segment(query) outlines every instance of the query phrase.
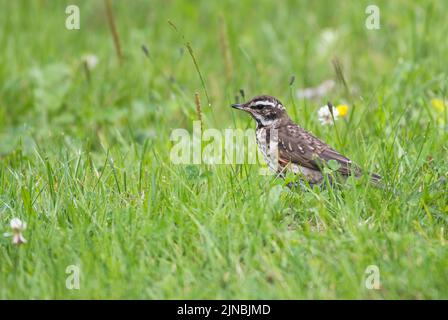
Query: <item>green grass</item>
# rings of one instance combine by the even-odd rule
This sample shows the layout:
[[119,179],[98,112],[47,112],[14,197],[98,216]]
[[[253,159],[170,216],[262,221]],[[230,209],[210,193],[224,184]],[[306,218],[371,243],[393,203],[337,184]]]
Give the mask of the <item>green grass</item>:
[[[242,2],[187,1],[113,1],[113,9],[124,55],[122,64],[117,60],[102,1],[0,1],[0,233],[9,232],[9,221],[16,216],[29,223],[24,235],[29,242],[20,246],[13,245],[10,238],[0,237],[0,298],[48,299],[53,298],[288,298],[448,299],[448,259],[447,240],[448,210],[446,185],[429,186],[448,173],[448,112],[439,113],[430,105],[431,98],[447,99],[448,5],[443,1],[421,1],[419,5],[403,1],[376,1],[381,11],[381,29],[369,31],[365,27],[367,1],[335,3],[327,1],[289,1],[281,4],[259,0],[256,5]],[[376,188],[361,180],[336,190],[291,191],[280,181],[258,174],[259,165],[173,165],[170,161],[170,132],[177,127],[190,130],[196,117],[194,92],[200,93],[205,128],[250,128],[254,125],[248,117],[229,108],[240,88],[249,96],[265,93],[279,97],[296,121],[367,169],[381,173],[388,188]],[[340,85],[320,101],[296,100],[294,91],[335,77],[331,62],[336,56],[341,62],[350,93]],[[349,117],[338,121],[335,128],[318,124],[316,109],[328,101],[349,104]],[[81,11],[81,30],[71,32],[65,28],[65,6],[77,3]],[[380,267],[381,290],[366,290],[364,270],[371,264]],[[66,268],[70,265],[80,266],[80,290],[66,290]],[[88,80],[80,60],[84,53],[96,54],[100,61]],[[210,106],[186,43],[190,43],[210,99]],[[330,29],[337,37],[331,44],[323,40],[323,32]],[[149,59],[140,48],[143,43],[149,49]],[[296,82],[289,87],[290,76],[295,75]]]

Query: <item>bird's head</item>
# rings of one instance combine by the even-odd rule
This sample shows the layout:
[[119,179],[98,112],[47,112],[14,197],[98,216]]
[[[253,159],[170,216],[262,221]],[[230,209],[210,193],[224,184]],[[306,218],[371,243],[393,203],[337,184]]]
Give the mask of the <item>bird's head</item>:
[[236,109],[245,111],[249,113],[256,120],[259,125],[265,126],[269,126],[281,120],[287,116],[285,108],[279,100],[274,97],[266,95],[261,95],[263,96],[258,96],[245,103],[237,104],[233,104],[232,107]]

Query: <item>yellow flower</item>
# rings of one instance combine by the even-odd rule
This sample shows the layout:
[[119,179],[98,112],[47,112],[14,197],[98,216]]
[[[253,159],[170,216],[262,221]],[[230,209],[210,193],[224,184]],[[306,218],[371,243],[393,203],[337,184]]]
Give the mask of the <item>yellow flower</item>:
[[339,116],[343,118],[344,117],[348,114],[348,105],[344,104],[340,104],[336,106],[336,108],[338,112]]
[[439,112],[443,112],[446,105],[444,101],[442,99],[434,98],[431,101],[431,103],[432,107],[436,109]]

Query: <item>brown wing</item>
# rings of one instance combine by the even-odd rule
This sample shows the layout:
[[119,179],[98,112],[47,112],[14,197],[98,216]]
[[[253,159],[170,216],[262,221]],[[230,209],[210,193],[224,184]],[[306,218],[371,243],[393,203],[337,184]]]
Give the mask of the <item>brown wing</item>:
[[352,161],[338,152],[310,133],[295,125],[288,125],[278,130],[278,149],[280,161],[284,163],[291,162],[307,168],[320,171],[322,167],[323,163],[333,160],[337,161],[340,165],[338,171],[343,175],[348,176],[353,171],[356,176],[360,175],[361,171]]

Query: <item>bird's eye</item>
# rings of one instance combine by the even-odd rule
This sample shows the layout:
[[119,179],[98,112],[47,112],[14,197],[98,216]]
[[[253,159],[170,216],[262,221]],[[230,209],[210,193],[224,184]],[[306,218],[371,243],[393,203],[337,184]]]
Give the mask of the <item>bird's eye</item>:
[[261,104],[258,104],[256,105],[251,106],[251,109],[259,110],[263,108],[265,106]]

